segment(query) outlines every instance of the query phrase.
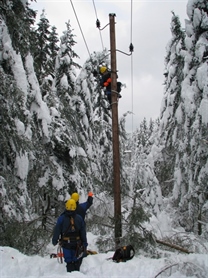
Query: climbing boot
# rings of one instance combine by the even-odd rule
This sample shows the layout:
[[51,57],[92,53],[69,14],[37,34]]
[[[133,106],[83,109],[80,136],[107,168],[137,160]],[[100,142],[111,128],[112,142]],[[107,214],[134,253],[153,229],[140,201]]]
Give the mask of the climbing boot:
[[68,262],[66,266],[67,270],[67,272],[71,272],[76,270],[75,267],[75,263],[73,262]]

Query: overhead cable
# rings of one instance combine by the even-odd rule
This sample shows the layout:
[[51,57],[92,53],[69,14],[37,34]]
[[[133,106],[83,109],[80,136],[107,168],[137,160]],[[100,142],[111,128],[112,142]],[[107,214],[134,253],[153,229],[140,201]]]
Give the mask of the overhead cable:
[[98,19],[97,13],[95,5],[94,0],[92,0],[93,2],[94,9],[96,17],[96,25],[99,30],[100,37],[103,50],[104,50],[104,46],[102,37],[100,27],[100,21]]
[[86,46],[88,53],[91,59],[91,57],[90,52],[86,41],[84,35],[80,24],[76,13],[75,9],[73,5],[72,0],[70,0],[74,13],[77,20],[77,22],[79,26],[82,36]]
[[[133,133],[133,114],[134,116],[133,111],[134,107],[133,106],[134,101],[133,96],[133,55],[131,55],[131,93],[132,109],[132,135]],[[131,0],[131,24],[130,39],[130,43],[131,41],[129,48],[130,52],[132,53],[134,49],[133,47],[132,40],[133,26],[132,21],[133,23],[133,0]]]
[[132,44],[132,28],[133,30],[132,25],[133,11],[133,0],[131,0],[131,26],[130,37],[130,41]]

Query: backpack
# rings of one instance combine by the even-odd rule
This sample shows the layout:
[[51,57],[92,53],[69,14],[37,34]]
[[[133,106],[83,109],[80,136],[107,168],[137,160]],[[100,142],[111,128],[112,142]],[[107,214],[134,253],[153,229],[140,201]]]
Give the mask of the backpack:
[[118,262],[126,262],[128,260],[132,259],[134,257],[135,253],[135,251],[132,245],[128,245],[117,249],[114,254],[112,258],[113,261]]

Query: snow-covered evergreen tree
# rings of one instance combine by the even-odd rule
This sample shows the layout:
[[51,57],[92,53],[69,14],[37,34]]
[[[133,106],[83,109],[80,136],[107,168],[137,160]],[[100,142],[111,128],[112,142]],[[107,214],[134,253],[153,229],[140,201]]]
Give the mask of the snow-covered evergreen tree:
[[[46,163],[44,155],[46,153],[41,143],[43,139],[48,137],[49,112],[46,106],[43,102],[38,84],[33,68],[33,60],[30,53],[22,57],[20,52],[18,53],[14,50],[7,27],[2,19],[0,28],[1,53],[0,57],[1,71],[1,97],[2,101],[1,118],[1,139],[4,144],[1,144],[2,149],[1,156],[1,173],[2,181],[1,186],[2,198],[1,203],[3,219],[2,227],[8,231],[4,244],[10,244],[14,246],[20,246],[24,249],[27,245],[28,237],[26,226],[26,222],[36,218],[37,207],[41,204],[40,193],[36,185],[38,177],[41,173],[40,167],[41,162]],[[12,231],[14,227],[18,228],[17,233],[21,235],[17,240],[13,241]],[[39,174],[34,178],[35,172]]]
[[57,31],[56,33],[57,28],[54,26],[51,27],[51,32],[49,36],[49,44],[50,56],[49,67],[51,72],[49,73],[53,75],[54,74],[55,64],[56,57],[58,53],[59,48],[57,44],[58,42],[59,41]]
[[9,31],[12,41],[12,45],[16,52],[20,52],[23,58],[24,57],[28,54],[28,53],[30,49],[31,30],[31,26],[35,23],[36,12],[29,8],[29,4],[27,2],[19,0],[12,1],[8,0],[2,0],[1,2],[0,9],[0,13],[2,18],[5,22]]
[[129,183],[131,186],[131,191],[134,196],[135,193],[135,199],[139,196],[144,198],[146,203],[147,203],[152,207],[152,211],[156,214],[159,212],[162,205],[162,198],[160,186],[154,172],[154,165],[153,160],[151,154],[151,148],[155,141],[155,137],[157,136],[158,126],[156,125],[154,130],[152,126],[154,125],[151,120],[148,127],[146,119],[145,119],[140,123],[140,128],[135,131],[128,145],[129,145],[128,150],[131,150],[131,159],[132,163],[131,172]]
[[76,110],[80,118],[82,125],[82,130],[83,138],[87,144],[87,153],[92,165],[96,169],[92,169],[92,174],[95,172],[99,173],[100,178],[98,180],[99,183],[103,182],[106,186],[112,183],[112,161],[112,144],[110,143],[112,139],[112,131],[110,111],[106,109],[106,102],[102,91],[99,82],[99,78],[97,79],[93,76],[93,71],[99,67],[100,61],[102,57],[104,57],[106,53],[94,53],[86,62],[83,67],[77,79],[76,85],[77,93],[81,101]]
[[44,77],[48,75],[50,72],[50,58],[51,60],[50,54],[51,56],[49,45],[49,38],[51,34],[49,21],[46,17],[44,9],[40,17],[40,21],[37,23],[38,27],[36,31],[36,37],[34,53],[35,70],[40,84],[42,84]]
[[171,28],[172,38],[168,44],[166,48],[167,52],[165,59],[165,83],[164,95],[161,110],[161,114],[160,129],[162,134],[160,144],[165,147],[157,161],[155,161],[155,171],[157,175],[159,181],[161,185],[162,191],[164,196],[168,195],[173,187],[173,175],[174,163],[176,152],[175,148],[172,143],[174,130],[172,126],[176,127],[180,124],[175,120],[175,114],[177,109],[181,102],[181,90],[182,82],[184,77],[183,70],[184,66],[185,44],[184,40],[185,36],[184,31],[182,30],[180,21],[178,17],[172,12]]
[[[82,117],[77,113],[77,108],[88,102],[76,94],[76,62],[72,59],[77,56],[73,51],[74,39],[68,24],[61,41],[60,50],[57,56],[54,77],[50,75],[47,79],[48,88],[43,97],[33,66],[33,59],[29,52],[25,58],[15,51],[5,22],[2,19],[0,29],[0,38],[1,50],[0,54],[1,102],[1,148],[1,203],[2,213],[1,226],[3,231],[7,230],[7,236],[2,244],[15,246],[26,252],[35,252],[39,249],[43,239],[49,240],[48,235],[52,230],[55,219],[63,208],[63,203],[76,188],[81,191],[82,187],[85,193],[90,188],[96,179],[100,181],[100,174],[95,171],[91,163],[92,153],[89,158],[86,153],[90,154],[87,144],[93,136],[84,134]],[[12,234],[14,227],[18,227],[18,241]],[[89,119],[93,118],[90,110]]]
[[[188,2],[187,9],[189,20],[186,20],[185,37],[184,44],[181,38],[175,46],[170,48],[171,55],[167,55],[170,59],[168,73],[166,83],[166,91],[163,104],[161,118],[161,138],[163,141],[164,147],[162,152],[166,154],[166,162],[171,161],[170,165],[168,179],[172,181],[172,186],[168,188],[170,195],[179,208],[176,221],[188,231],[193,231],[202,234],[202,221],[207,217],[207,202],[206,193],[208,184],[207,183],[207,160],[208,150],[202,140],[208,136],[208,109],[207,90],[208,86],[207,69],[207,58],[208,40],[207,36],[208,30],[208,5],[207,1],[201,1],[193,0]],[[173,64],[174,60],[171,57],[175,58],[180,57],[180,63]],[[173,32],[173,41],[178,41],[174,39],[174,33]]]
[[122,183],[122,202],[124,234],[124,239],[126,240],[130,238],[134,245],[150,253],[153,251],[149,243],[152,242],[152,233],[146,228],[145,223],[149,222],[149,217],[153,214],[158,215],[163,207],[162,195],[160,185],[154,171],[154,155],[152,155],[152,147],[155,143],[155,138],[158,133],[158,125],[151,120],[148,126],[146,119],[144,119],[141,123],[139,128],[125,141],[125,150],[122,144],[121,154],[122,160],[122,176],[125,182]]
[[[107,100],[99,84],[99,76],[93,74],[105,60],[106,52],[92,53],[81,69],[77,62],[78,55],[74,52],[75,36],[68,21],[60,41],[60,48],[57,44],[58,40],[55,27],[50,31],[50,24],[43,13],[37,30],[31,28],[35,17],[26,0],[3,1],[0,5],[0,102],[1,106],[0,117],[1,142],[0,147],[0,206],[1,210],[0,227],[4,235],[1,244],[16,247],[25,252],[35,253],[43,247],[43,241],[51,240],[48,236],[52,230],[55,219],[63,209],[64,202],[74,190],[78,190],[83,200],[88,190],[92,190],[96,195],[87,224],[94,232],[104,235],[105,239],[102,243],[104,249],[112,247],[109,237],[113,238],[113,175],[111,111],[107,109]],[[123,241],[131,238],[132,242],[145,249],[147,241],[153,238],[147,227],[150,216],[157,217],[161,212],[161,208],[174,213],[174,225],[183,226],[185,230],[207,235],[205,223],[207,215],[208,139],[208,81],[207,77],[208,45],[207,0],[189,0],[187,7],[188,17],[185,33],[181,28],[179,18],[173,13],[171,26],[172,38],[167,47],[167,54],[165,60],[165,89],[160,122],[143,120],[138,129],[130,139],[124,130],[125,114],[120,121],[120,132],[121,174]],[[41,48],[36,52],[37,38],[40,38]],[[14,229],[18,234],[18,238],[14,237]],[[29,44],[33,37],[34,45]]]

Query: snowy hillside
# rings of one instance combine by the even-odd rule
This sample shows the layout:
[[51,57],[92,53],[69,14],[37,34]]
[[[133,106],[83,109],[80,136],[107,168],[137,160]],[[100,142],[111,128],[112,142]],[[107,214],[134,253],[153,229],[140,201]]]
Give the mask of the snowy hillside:
[[[90,255],[84,259],[81,267],[80,272],[66,273],[65,263],[61,264],[58,263],[57,259],[50,259],[49,253],[53,253],[56,252],[56,247],[49,245],[47,249],[49,254],[42,257],[38,256],[27,256],[12,248],[8,247],[0,247],[1,265],[1,277],[20,278],[43,278],[45,277],[50,278],[54,277],[59,278],[71,277],[82,278],[90,278],[94,277],[99,278],[115,278],[120,277],[127,278],[131,277],[134,278],[138,277],[151,278],[157,277],[184,278],[190,277],[207,278],[206,274],[208,273],[208,255],[196,254],[182,255],[184,254],[173,254],[169,253],[168,257],[157,259],[151,259],[142,255],[137,255],[131,260],[126,262],[116,263],[109,259],[113,256],[114,252],[111,251],[106,253]],[[96,245],[94,243],[96,238],[90,233],[88,233],[89,248],[87,249],[97,251]]]

